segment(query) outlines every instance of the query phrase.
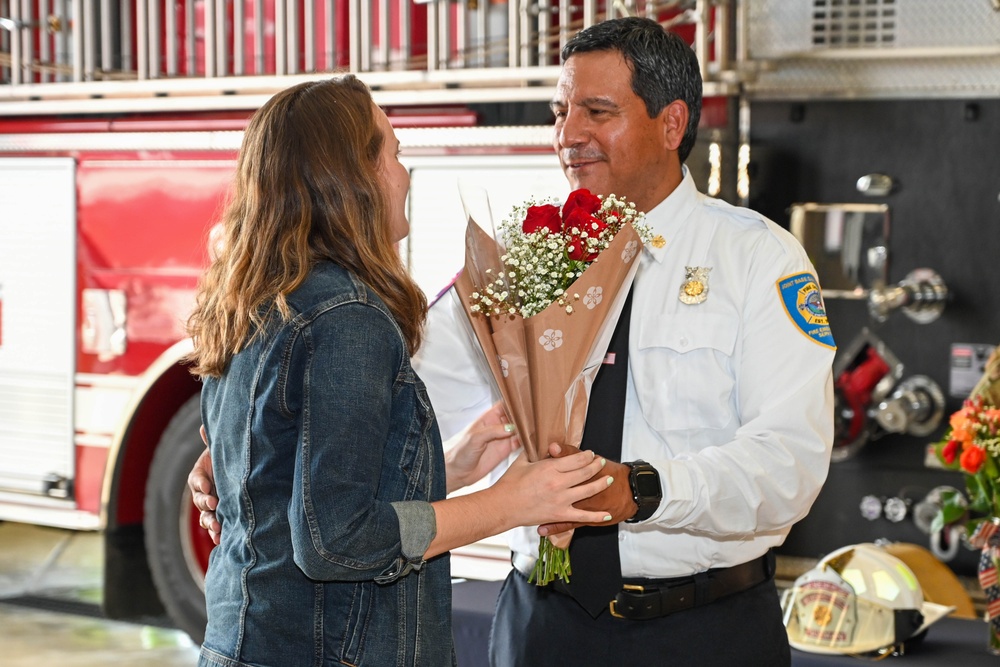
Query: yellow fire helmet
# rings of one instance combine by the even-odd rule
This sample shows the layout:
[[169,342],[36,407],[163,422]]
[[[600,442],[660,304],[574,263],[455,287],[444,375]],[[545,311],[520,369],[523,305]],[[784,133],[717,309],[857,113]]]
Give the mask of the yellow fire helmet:
[[920,635],[932,624],[956,608],[925,601],[917,578],[902,561],[875,544],[863,543],[841,548],[827,555],[811,570],[800,576],[782,596],[783,615],[791,646],[802,651],[825,654],[860,654],[902,652],[903,643]]

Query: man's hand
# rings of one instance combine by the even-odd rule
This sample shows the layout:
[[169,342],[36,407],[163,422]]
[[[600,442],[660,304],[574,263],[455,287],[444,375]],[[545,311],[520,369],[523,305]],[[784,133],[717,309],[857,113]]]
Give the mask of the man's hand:
[[215,494],[214,477],[205,427],[202,425],[200,431],[202,439],[206,445],[206,450],[196,461],[194,466],[189,474],[187,481],[194,505],[201,511],[200,520],[200,525],[207,530],[211,538],[216,545],[220,543],[221,526],[216,517],[215,510],[218,504],[218,498]]
[[[638,507],[634,501],[629,483],[630,468],[622,463],[607,461],[604,469],[600,471],[599,476],[611,475],[614,479],[613,485],[604,490],[573,505],[578,509],[607,511],[612,517],[612,521],[590,524],[568,523],[569,522],[545,524],[538,528],[538,535],[547,536],[565,532],[582,525],[607,525],[621,522],[632,517],[638,511]],[[549,454],[557,458],[580,451],[575,447],[565,445],[561,446],[554,444],[549,447]]]

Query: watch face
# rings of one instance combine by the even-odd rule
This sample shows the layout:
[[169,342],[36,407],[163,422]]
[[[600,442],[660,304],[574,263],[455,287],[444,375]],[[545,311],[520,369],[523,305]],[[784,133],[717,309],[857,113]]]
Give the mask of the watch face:
[[655,471],[641,470],[636,472],[635,479],[636,489],[640,496],[645,497],[660,497],[661,491],[658,475]]

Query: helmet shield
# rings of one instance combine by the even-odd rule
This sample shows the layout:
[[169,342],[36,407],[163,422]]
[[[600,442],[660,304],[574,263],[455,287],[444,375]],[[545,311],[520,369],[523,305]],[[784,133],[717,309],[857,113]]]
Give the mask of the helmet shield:
[[860,654],[899,644],[910,638],[922,624],[923,616],[917,609],[893,609],[857,596],[850,589],[849,584],[845,587],[816,580],[801,586],[795,586],[785,591],[782,600],[784,620],[791,645],[798,649],[818,653],[841,653]]
[[782,595],[782,610],[790,644],[797,649],[817,653],[846,654],[861,654],[899,645],[923,631],[929,625],[954,609],[924,602],[921,590],[912,572],[901,561],[875,546],[862,544],[839,550],[822,559],[816,567],[803,575]]

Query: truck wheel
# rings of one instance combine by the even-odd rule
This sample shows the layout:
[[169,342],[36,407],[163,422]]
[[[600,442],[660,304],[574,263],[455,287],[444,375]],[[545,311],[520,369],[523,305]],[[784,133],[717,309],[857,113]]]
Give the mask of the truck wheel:
[[182,405],[165,430],[152,460],[145,496],[145,544],[151,573],[159,596],[172,621],[198,644],[203,641],[207,618],[205,605],[204,582],[209,554],[214,546],[207,532],[199,526],[199,514],[193,505],[187,485],[187,477],[195,461],[206,448],[198,435],[201,422],[199,396],[195,395]]

